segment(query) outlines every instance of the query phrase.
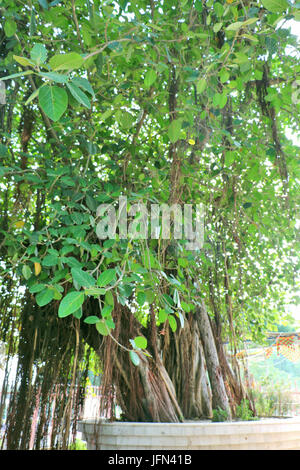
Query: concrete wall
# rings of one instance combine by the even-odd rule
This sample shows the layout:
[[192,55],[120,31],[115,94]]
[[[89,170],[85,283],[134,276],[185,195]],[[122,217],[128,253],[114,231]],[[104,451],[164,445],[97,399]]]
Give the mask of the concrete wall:
[[300,417],[279,419],[272,418],[255,421],[247,421],[224,423],[200,422],[172,423],[139,423],[117,422],[112,423],[104,422],[100,423],[93,420],[86,420],[79,422],[79,429],[83,434],[83,440],[87,441],[88,450],[213,450],[300,450]]

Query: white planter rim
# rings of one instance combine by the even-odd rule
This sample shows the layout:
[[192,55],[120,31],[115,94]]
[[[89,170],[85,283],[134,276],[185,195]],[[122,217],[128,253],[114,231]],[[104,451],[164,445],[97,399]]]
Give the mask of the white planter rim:
[[213,422],[209,420],[205,421],[189,421],[181,423],[128,422],[119,421],[109,422],[104,420],[86,419],[79,421],[78,429],[83,433],[83,438],[87,443],[89,450],[192,450],[300,450],[300,416],[296,417],[272,418],[264,418],[256,420],[244,421]]
[[137,426],[144,427],[148,425],[155,426],[173,426],[184,427],[193,426],[197,427],[216,426],[223,426],[258,425],[264,424],[268,425],[294,423],[300,423],[300,416],[296,417],[265,417],[257,419],[249,420],[235,420],[220,422],[214,422],[210,420],[191,420],[183,422],[146,422],[124,421],[111,421],[103,419],[97,420],[92,418],[88,418],[77,421],[79,425],[89,424],[111,426],[120,425],[125,427],[128,426]]

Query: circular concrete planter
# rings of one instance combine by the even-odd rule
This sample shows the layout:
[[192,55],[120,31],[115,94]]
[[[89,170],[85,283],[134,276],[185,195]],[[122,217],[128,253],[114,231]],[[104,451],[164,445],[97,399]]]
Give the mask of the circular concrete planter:
[[84,420],[79,422],[79,431],[83,433],[83,438],[87,443],[88,450],[300,450],[300,417],[295,418],[273,418],[249,421],[213,423],[209,421],[197,421],[181,423],[146,423],[124,422],[101,422],[94,420]]

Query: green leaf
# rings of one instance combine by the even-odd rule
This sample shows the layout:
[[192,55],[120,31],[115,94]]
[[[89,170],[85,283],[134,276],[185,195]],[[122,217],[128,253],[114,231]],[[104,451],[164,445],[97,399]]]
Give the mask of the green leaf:
[[97,285],[100,287],[104,287],[110,283],[115,280],[116,276],[116,270],[114,269],[107,269],[107,270],[100,274],[100,275],[97,281]]
[[273,13],[281,13],[287,9],[288,7],[288,2],[285,0],[261,0],[261,2],[266,9]]
[[137,295],[137,303],[141,306],[143,306],[146,300],[146,294],[143,292],[138,292]]
[[225,29],[228,31],[236,31],[240,29],[242,26],[243,28],[243,22],[236,22],[231,24]]
[[61,70],[72,70],[81,67],[84,61],[83,57],[77,53],[73,52],[69,53],[56,55],[49,60],[49,64],[52,69],[56,71]]
[[30,96],[25,103],[25,106],[27,106],[34,98],[38,96],[39,92],[39,89],[36,89]]
[[182,328],[184,328],[184,318],[181,312],[178,312],[178,316],[180,321],[181,327]]
[[5,21],[4,27],[4,31],[6,36],[9,37],[13,36],[15,34],[17,30],[17,25],[15,21],[11,19],[9,19]]
[[121,127],[127,130],[133,125],[134,119],[133,115],[130,112],[120,110],[116,112],[115,116],[118,123]]
[[146,293],[146,299],[149,304],[153,303],[155,299],[155,292],[154,294],[153,290],[147,290]]
[[24,66],[28,66],[32,67],[34,64],[33,62],[28,59],[24,57],[14,55],[13,57],[15,61],[19,63],[20,65]]
[[103,295],[107,292],[105,291],[107,290],[99,288],[95,287],[92,287],[85,289],[85,294],[88,295],[94,296],[96,297],[100,297],[98,296]]
[[260,19],[257,17],[253,17],[251,18],[250,18],[247,20],[243,22],[243,26],[250,25],[255,23]]
[[181,118],[176,120],[173,120],[170,125],[168,131],[168,135],[172,143],[175,143],[180,137],[182,122]]
[[66,267],[65,269],[61,270],[55,271],[55,275],[52,280],[53,283],[57,283],[58,282],[62,279],[63,279],[67,276],[69,271],[68,270]]
[[28,265],[24,265],[22,269],[22,273],[25,279],[27,280],[31,277],[32,273],[30,267]]
[[139,336],[134,338],[134,342],[137,348],[144,349],[148,348],[147,347],[147,340],[146,338],[142,336]]
[[108,290],[105,295],[105,304],[108,305],[112,307],[114,307],[115,303],[113,294],[112,293],[110,290]]
[[69,76],[64,74],[60,74],[55,72],[39,72],[38,75],[49,80],[51,80],[58,83],[66,83],[69,78]]
[[234,62],[240,64],[241,64],[245,63],[249,61],[249,57],[245,53],[241,52],[236,52],[235,55]]
[[54,290],[52,289],[47,288],[42,291],[36,296],[36,300],[37,304],[41,307],[46,305],[52,301],[54,297]]
[[225,165],[228,166],[229,166],[234,162],[235,158],[235,152],[231,151],[227,151],[225,154]]
[[145,74],[144,83],[146,88],[150,88],[151,86],[155,81],[157,77],[156,72],[154,70],[150,70]]
[[219,107],[221,96],[221,94],[219,93],[215,93],[213,97],[213,106],[215,107]]
[[215,33],[219,32],[223,25],[223,23],[216,23],[213,28],[213,30]]
[[107,109],[101,116],[101,120],[104,121],[110,117],[112,115],[113,111],[112,109]]
[[1,78],[2,81],[10,79],[12,79],[20,77],[34,73],[31,71],[27,70],[27,71],[16,73],[8,76],[2,77]]
[[45,289],[45,285],[43,284],[35,284],[29,288],[29,292],[33,294],[36,293],[38,293]]
[[72,268],[75,267],[81,268],[81,265],[79,261],[75,258],[71,256],[67,256],[69,257],[65,257],[61,258],[61,261],[65,263]]
[[95,212],[98,206],[98,204],[96,200],[88,194],[86,194],[86,204],[89,209],[93,212]]
[[110,335],[109,334],[109,330],[106,325],[104,321],[102,320],[100,320],[100,321],[96,323],[96,328],[99,333],[104,336]]
[[39,95],[39,102],[40,106],[46,115],[55,122],[59,120],[67,108],[68,104],[68,96],[65,90],[56,86],[49,86],[47,85],[40,88]]
[[58,313],[59,318],[63,318],[77,311],[81,306],[84,302],[84,293],[82,292],[70,292],[64,297],[60,303]]
[[170,307],[170,306],[174,305],[174,302],[172,298],[167,294],[163,294],[162,297],[163,301],[166,305]]
[[40,5],[45,9],[48,10],[49,7],[48,2],[47,0],[38,0]]
[[159,310],[158,319],[160,323],[164,323],[168,318],[168,314],[166,313],[165,309],[161,309]]
[[108,305],[113,307],[114,305],[114,299],[113,295],[111,291],[107,291],[105,295],[105,303]]
[[73,278],[77,283],[79,287],[90,287],[94,286],[96,281],[93,277],[93,276],[79,268],[73,268],[72,267],[71,272]]
[[185,258],[178,258],[178,265],[184,267],[184,268],[188,267],[189,263],[187,259]]
[[101,312],[102,317],[106,317],[110,315],[113,309],[113,306],[111,305],[105,305]]
[[61,299],[63,296],[61,292],[62,291],[63,293],[63,288],[59,285],[55,285],[57,286],[53,286],[54,294],[54,299],[57,300],[61,300]]
[[[3,157],[7,156],[8,154],[8,149],[5,145],[1,144],[0,145],[0,156]],[[3,172],[7,171],[10,171],[10,169],[8,168],[2,167],[0,168],[6,170]]]
[[169,323],[171,328],[173,332],[175,332],[177,328],[177,323],[175,317],[171,315],[169,315],[168,318]]
[[82,305],[79,309],[72,313],[74,314],[72,314],[75,318],[80,319],[81,319],[81,318],[83,314],[82,309]]
[[144,267],[142,266],[138,263],[132,263],[131,266],[131,270],[135,273],[143,274],[148,273],[148,270]]
[[47,52],[46,47],[42,44],[35,44],[30,53],[30,56],[33,62],[37,65],[44,64],[47,58]]
[[34,36],[35,35],[37,31],[36,22],[34,11],[33,7],[31,11],[30,23],[29,30],[30,36]]
[[250,25],[255,23],[260,19],[256,17],[254,17],[242,22],[236,22],[229,25],[226,29],[228,31],[236,31],[248,25]]
[[95,324],[101,321],[99,317],[95,316],[90,316],[84,319],[84,323],[91,324]]
[[95,94],[93,89],[90,83],[87,79],[80,77],[74,77],[71,82],[76,85],[76,86],[81,88],[86,91],[94,97],[92,98],[95,98]]
[[110,330],[115,328],[115,324],[111,317],[105,319],[105,323],[108,329]]
[[220,79],[221,83],[224,83],[229,80],[230,74],[226,69],[222,69],[220,72]]
[[219,105],[219,109],[223,109],[227,102],[227,95],[223,92],[220,96]]
[[130,354],[130,358],[132,362],[135,366],[138,366],[140,362],[140,358],[139,357],[135,351],[130,351],[129,356]]
[[249,39],[249,40],[254,42],[257,43],[259,42],[258,38],[254,36],[249,34],[243,33],[243,37]]
[[189,313],[191,309],[190,307],[186,302],[182,301],[181,303],[181,307],[185,312]]
[[215,2],[214,5],[214,9],[216,13],[219,16],[217,17],[221,17],[222,16],[224,12],[224,8],[222,4],[218,2]]
[[51,255],[46,255],[42,262],[42,265],[47,267],[51,267],[57,265],[58,261],[58,257],[50,254]]
[[79,103],[83,105],[89,109],[91,108],[91,104],[89,99],[85,93],[81,91],[81,89],[72,83],[67,83],[67,87],[72,95]]
[[205,79],[203,78],[201,78],[197,83],[196,90],[197,88],[197,93],[200,94],[205,90],[207,83]]

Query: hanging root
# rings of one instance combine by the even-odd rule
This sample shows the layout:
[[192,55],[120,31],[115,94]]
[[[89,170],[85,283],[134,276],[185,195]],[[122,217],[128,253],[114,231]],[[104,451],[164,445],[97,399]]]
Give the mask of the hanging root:
[[288,205],[289,181],[289,177],[286,162],[286,156],[282,148],[282,147],[278,130],[276,115],[275,109],[271,102],[267,102],[265,98],[268,93],[267,89],[270,85],[269,68],[265,62],[264,67],[262,80],[256,80],[256,90],[259,104],[261,108],[262,114],[270,119],[271,131],[274,146],[276,151],[275,164],[278,168],[279,173],[283,184],[284,195],[285,201],[285,206],[287,209]]
[[[14,352],[18,357],[17,373],[13,390],[11,391],[5,426],[6,430],[4,436],[3,443],[9,450],[52,448],[68,448],[70,431],[76,417],[74,410],[81,409],[77,402],[81,396],[77,392],[80,385],[78,364],[83,356],[83,351],[72,327],[72,320],[63,321],[57,318],[57,314],[54,308],[40,308],[32,302],[31,296],[27,294],[26,299],[22,299],[23,307],[20,317],[18,327],[20,337]],[[62,419],[66,408],[68,412],[66,421]],[[0,328],[3,335],[3,323]]]
[[[99,350],[99,354],[103,364],[102,410],[106,409],[112,410],[112,416],[116,401],[121,406],[124,419],[131,421],[177,422],[182,419],[182,413],[176,398],[174,389],[162,362],[151,356],[139,353],[140,361],[138,367],[132,363],[129,356],[130,340],[144,333],[141,326],[131,313],[128,308],[117,304],[114,309],[113,318],[116,326],[113,332],[113,339],[109,336],[105,337]],[[121,349],[118,343],[125,346],[128,350]],[[148,338],[149,345],[151,350],[151,338]],[[112,383],[114,387],[112,392]]]

